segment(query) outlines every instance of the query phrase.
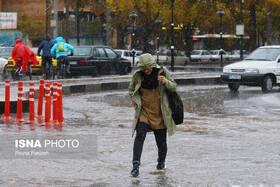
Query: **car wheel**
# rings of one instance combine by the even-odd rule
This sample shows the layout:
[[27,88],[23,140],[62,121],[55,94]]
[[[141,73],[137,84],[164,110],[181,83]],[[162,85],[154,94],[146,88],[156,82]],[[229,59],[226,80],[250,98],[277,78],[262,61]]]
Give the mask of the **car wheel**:
[[238,91],[238,90],[240,86],[240,84],[238,83],[228,83],[228,86],[231,91]]
[[119,75],[128,75],[129,73],[129,67],[124,65],[123,63],[120,67]]
[[97,67],[94,67],[93,71],[92,72],[92,77],[99,77],[100,76],[99,71]]
[[263,79],[261,87],[263,92],[266,93],[268,93],[272,90],[273,86],[273,78],[271,76],[267,76]]

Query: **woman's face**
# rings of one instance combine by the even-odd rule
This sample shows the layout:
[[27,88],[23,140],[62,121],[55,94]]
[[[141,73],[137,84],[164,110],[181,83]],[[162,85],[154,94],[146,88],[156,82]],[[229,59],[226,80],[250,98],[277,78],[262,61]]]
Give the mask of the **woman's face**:
[[149,68],[142,70],[146,75],[148,75],[152,73],[153,68]]

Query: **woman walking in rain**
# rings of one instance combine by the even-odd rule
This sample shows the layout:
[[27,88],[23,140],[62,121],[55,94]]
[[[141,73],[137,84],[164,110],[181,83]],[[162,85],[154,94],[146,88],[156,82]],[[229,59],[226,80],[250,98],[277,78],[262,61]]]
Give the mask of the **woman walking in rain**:
[[133,168],[130,174],[136,178],[139,174],[140,161],[145,138],[148,131],[153,131],[158,149],[157,170],[163,170],[165,167],[165,160],[167,152],[167,144],[166,140],[167,132],[170,137],[176,132],[176,126],[172,118],[172,113],[169,107],[166,92],[166,90],[172,91],[176,91],[177,85],[167,69],[167,68],[159,66],[152,55],[147,53],[140,56],[139,59],[138,69],[133,76],[129,88],[129,94],[132,100],[133,105],[135,109],[135,116],[132,128],[132,137],[136,130],[136,136],[134,141],[133,154],[133,162],[132,160]]

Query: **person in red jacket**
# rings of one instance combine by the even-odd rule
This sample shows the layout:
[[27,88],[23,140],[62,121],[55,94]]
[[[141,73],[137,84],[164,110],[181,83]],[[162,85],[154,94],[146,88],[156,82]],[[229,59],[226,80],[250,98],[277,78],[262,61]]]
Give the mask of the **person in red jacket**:
[[14,47],[12,51],[12,57],[16,63],[17,64],[21,66],[23,71],[26,72],[28,71],[28,64],[31,60],[31,63],[33,63],[33,65],[37,65],[38,63],[36,56],[36,54],[26,46],[23,44],[23,40],[24,39],[20,38],[16,40],[16,45]]

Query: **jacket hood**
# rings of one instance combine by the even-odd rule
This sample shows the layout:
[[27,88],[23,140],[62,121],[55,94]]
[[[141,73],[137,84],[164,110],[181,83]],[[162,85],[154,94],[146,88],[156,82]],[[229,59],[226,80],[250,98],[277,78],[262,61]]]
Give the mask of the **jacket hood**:
[[48,34],[45,38],[46,41],[50,41],[51,39],[49,35]]
[[19,43],[23,43],[23,39],[21,38],[20,38],[16,40],[17,45]]
[[138,66],[139,70],[142,70],[150,68],[160,68],[160,67],[156,62],[155,58],[150,54],[148,53],[144,53],[146,54],[142,54],[139,58],[139,61]]
[[59,37],[56,39],[57,43],[59,43],[63,42],[63,37]]

